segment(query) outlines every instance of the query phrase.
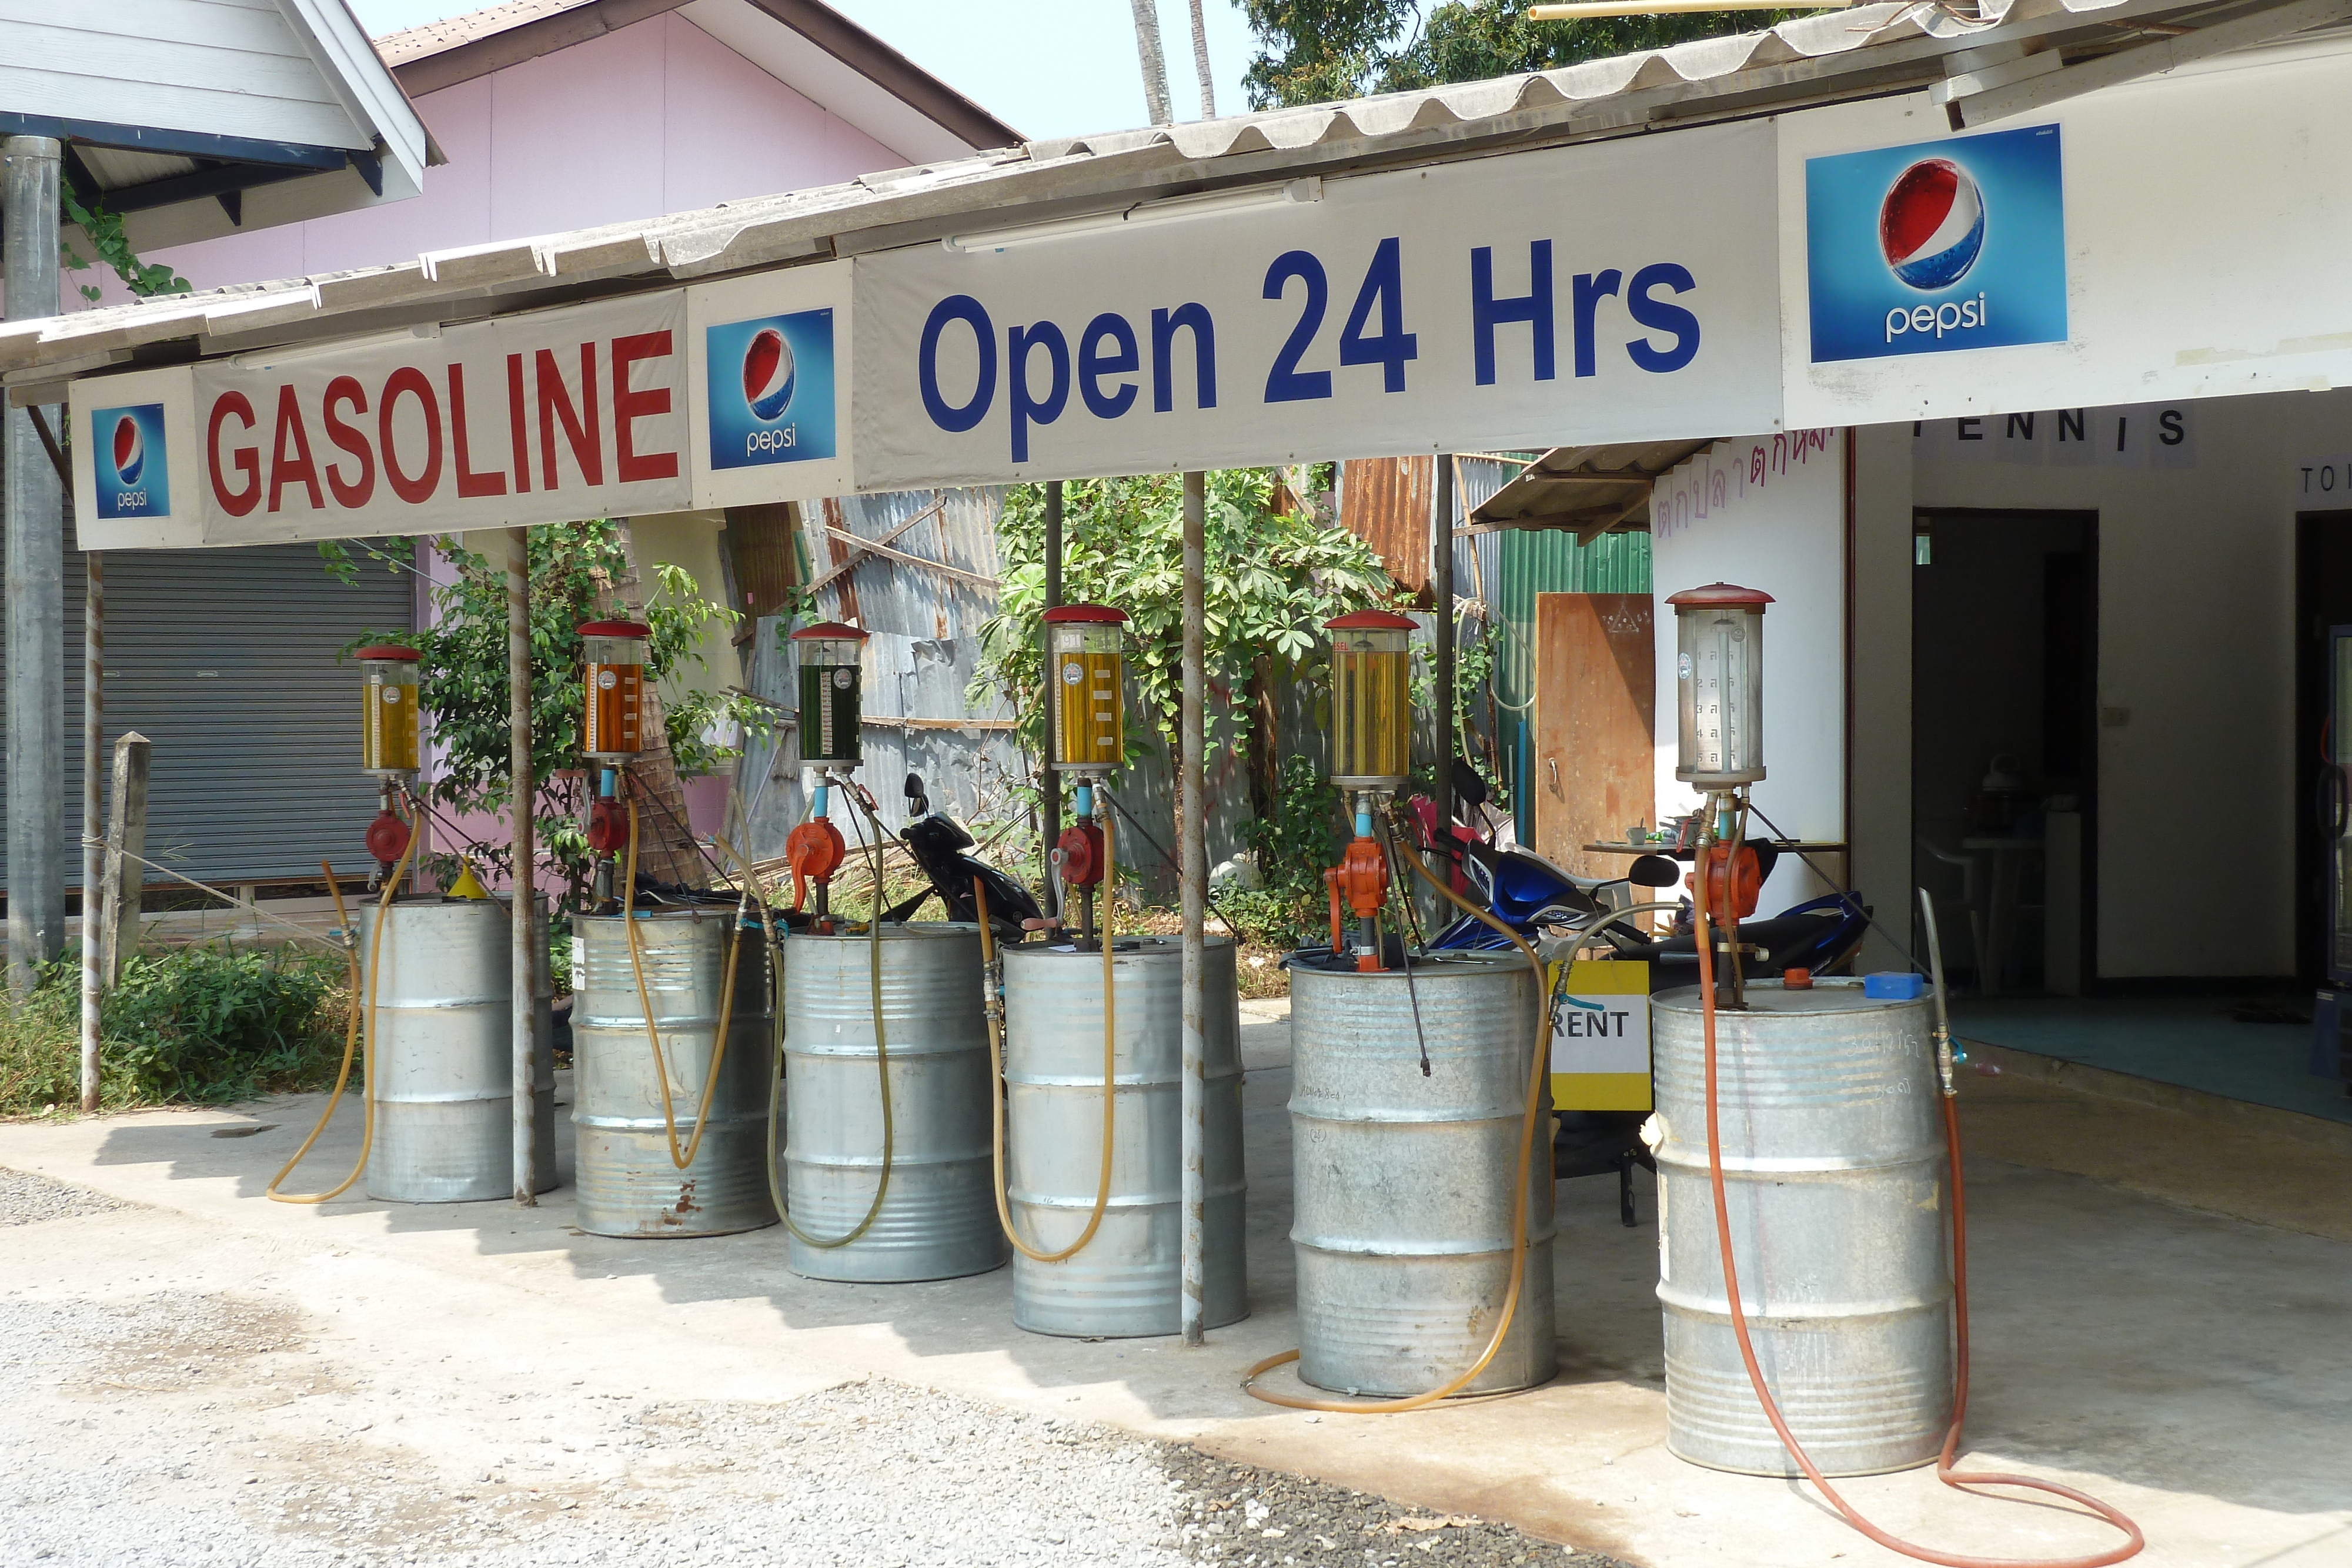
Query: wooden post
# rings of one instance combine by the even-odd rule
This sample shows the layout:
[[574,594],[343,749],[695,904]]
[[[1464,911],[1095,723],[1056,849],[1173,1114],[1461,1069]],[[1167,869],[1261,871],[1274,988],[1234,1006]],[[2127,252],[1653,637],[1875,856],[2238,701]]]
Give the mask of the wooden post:
[[537,787],[533,770],[531,724],[531,655],[527,527],[507,529],[505,571],[508,617],[512,838],[510,998],[511,1039],[511,1168],[514,1201],[520,1207],[536,1207],[541,1154],[536,1144],[536,981],[535,809]]
[[111,789],[101,883],[100,977],[102,987],[111,988],[120,981],[123,960],[139,947],[142,896],[145,868],[140,858],[144,854],[151,761],[151,742],[134,730],[120,737],[113,747]]

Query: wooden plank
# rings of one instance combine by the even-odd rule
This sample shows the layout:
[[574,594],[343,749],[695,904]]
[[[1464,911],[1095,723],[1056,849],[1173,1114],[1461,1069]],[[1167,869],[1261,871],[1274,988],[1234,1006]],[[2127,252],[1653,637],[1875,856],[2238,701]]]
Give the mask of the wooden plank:
[[863,550],[890,560],[931,570],[957,580],[991,589],[1001,586],[997,579],[892,549],[843,528],[827,528],[837,549]]
[[133,730],[119,737],[113,751],[111,794],[100,894],[100,984],[110,989],[120,978],[123,958],[137,948],[142,894],[145,879],[144,855],[152,747],[146,737]]
[[1654,756],[1655,677],[1652,599],[1646,594],[1540,593],[1537,595],[1537,678],[1533,736],[1534,850],[1580,876],[1622,875],[1623,859],[1588,852],[1588,842],[1622,841],[1630,824],[1654,819]]
[[846,559],[828,570],[809,585],[813,593],[863,563],[862,553],[887,553],[884,549],[924,521],[941,518],[944,504],[943,497],[929,507],[922,509],[870,541],[844,530],[838,530],[859,543],[851,547]]

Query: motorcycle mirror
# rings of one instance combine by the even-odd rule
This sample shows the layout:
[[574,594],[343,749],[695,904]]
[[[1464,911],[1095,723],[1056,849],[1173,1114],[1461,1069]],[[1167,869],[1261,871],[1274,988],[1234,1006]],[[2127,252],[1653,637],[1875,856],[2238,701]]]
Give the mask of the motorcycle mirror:
[[924,782],[919,774],[909,772],[904,779],[903,793],[909,805],[909,812],[913,815],[920,815],[928,813],[929,806]]
[[1485,780],[1473,765],[1465,758],[1456,756],[1452,762],[1452,779],[1454,792],[1467,807],[1475,808],[1486,805],[1490,798],[1490,792]]
[[1675,862],[1662,855],[1645,854],[1635,860],[1628,874],[1628,880],[1634,884],[1653,888],[1665,888],[1676,885],[1682,879],[1682,871]]

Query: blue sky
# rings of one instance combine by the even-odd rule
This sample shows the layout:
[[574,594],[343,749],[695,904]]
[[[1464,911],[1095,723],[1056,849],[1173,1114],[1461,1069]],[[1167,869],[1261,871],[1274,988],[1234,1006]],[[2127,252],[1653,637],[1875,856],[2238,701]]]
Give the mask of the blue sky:
[[[1029,137],[1076,134],[1137,126],[1147,121],[1129,0],[829,0],[830,4]],[[1203,0],[1218,110],[1229,114],[1247,109],[1241,84],[1254,45],[1234,0]],[[1200,110],[1186,0],[1158,0],[1174,111],[1180,119],[1198,118]],[[352,0],[352,9],[371,33],[381,35],[478,8],[477,0]]]

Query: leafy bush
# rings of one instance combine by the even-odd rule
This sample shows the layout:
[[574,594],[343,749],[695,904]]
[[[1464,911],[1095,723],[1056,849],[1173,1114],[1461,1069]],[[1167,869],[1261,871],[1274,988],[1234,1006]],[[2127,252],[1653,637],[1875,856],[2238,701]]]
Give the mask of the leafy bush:
[[[345,961],[335,954],[283,948],[237,950],[225,944],[131,956],[118,988],[104,998],[100,1028],[101,1107],[108,1109],[158,1103],[222,1103],[265,1092],[325,1087],[341,1059],[347,1005]],[[34,990],[19,1001],[0,1001],[0,1114],[19,1114],[79,1104],[79,958],[71,953],[45,967]]]

